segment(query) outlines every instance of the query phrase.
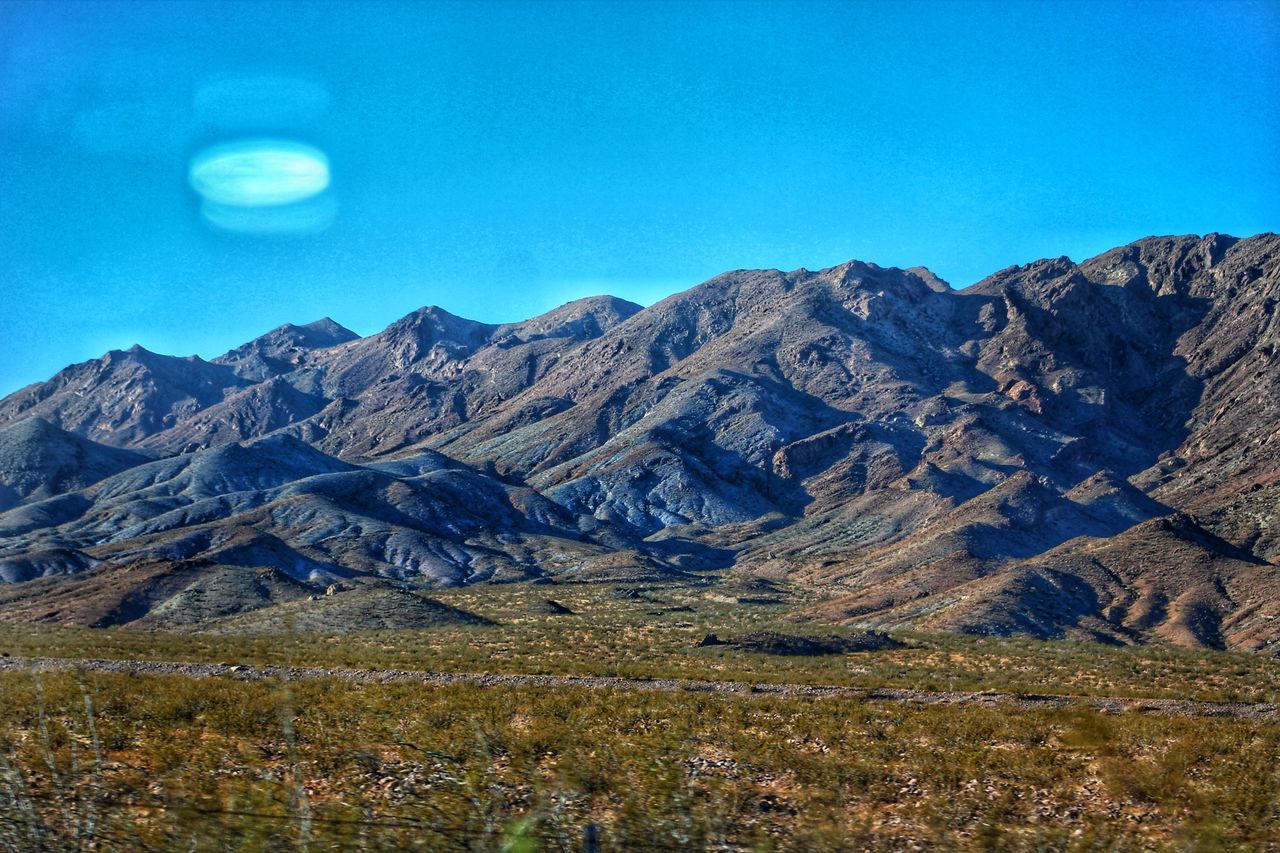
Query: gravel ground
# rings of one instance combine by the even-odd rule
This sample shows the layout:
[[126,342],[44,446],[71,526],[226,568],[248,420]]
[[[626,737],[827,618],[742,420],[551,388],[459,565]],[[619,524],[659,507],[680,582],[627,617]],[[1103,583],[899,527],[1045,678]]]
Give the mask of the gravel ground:
[[176,675],[198,678],[227,677],[248,681],[269,679],[292,680],[332,678],[363,684],[407,682],[425,684],[470,684],[485,687],[524,686],[552,689],[566,687],[624,690],[651,690],[772,695],[803,697],[832,697],[860,701],[907,702],[928,705],[983,706],[1007,706],[1023,710],[1087,707],[1110,713],[1144,713],[1192,717],[1223,717],[1260,720],[1276,718],[1280,706],[1270,703],[1216,702],[1175,699],[1145,699],[1039,694],[872,688],[671,679],[653,679],[552,675],[440,673],[422,671],[239,665],[164,661],[10,657],[0,659],[0,672],[37,670],[44,671],[75,669],[92,672]]

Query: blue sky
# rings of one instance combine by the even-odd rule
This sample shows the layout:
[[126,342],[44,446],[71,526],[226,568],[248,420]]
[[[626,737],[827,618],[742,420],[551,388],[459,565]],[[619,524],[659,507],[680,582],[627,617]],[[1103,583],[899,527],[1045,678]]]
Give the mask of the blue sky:
[[[327,314],[365,335],[423,304],[488,321],[519,319],[584,295],[607,292],[647,304],[729,268],[817,268],[855,258],[897,266],[925,265],[960,287],[1004,266],[1062,254],[1078,259],[1147,234],[1222,232],[1244,235],[1280,227],[1280,3],[1116,3],[531,3],[0,3],[0,394],[48,376],[67,364],[136,343],[159,352],[210,357],[285,321],[306,322]],[[189,170],[213,147],[264,139],[320,153],[326,171],[306,209],[213,208],[193,189]]]

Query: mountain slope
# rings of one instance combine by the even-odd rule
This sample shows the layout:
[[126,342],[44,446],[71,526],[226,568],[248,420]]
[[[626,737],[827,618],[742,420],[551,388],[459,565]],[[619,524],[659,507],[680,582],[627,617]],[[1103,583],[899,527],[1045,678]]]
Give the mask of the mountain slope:
[[1145,522],[1109,538],[1082,537],[1033,557],[939,589],[914,590],[915,594],[889,598],[879,588],[826,602],[811,611],[816,617],[884,627],[909,625],[918,629],[1030,635],[1044,638],[1070,636],[1113,642],[1163,641],[1188,647],[1264,649],[1280,641],[1280,571],[1208,533],[1189,516],[1177,514]]
[[147,457],[143,454],[105,446],[57,428],[39,417],[31,417],[0,429],[0,512],[26,501],[35,501],[76,490],[146,461]]
[[0,426],[30,417],[39,417],[60,428],[107,445],[123,447],[132,445],[223,399],[228,392],[249,385],[228,367],[203,361],[200,357],[179,358],[154,354],[136,345],[126,351],[113,350],[99,359],[69,366],[47,382],[26,387],[0,401]]
[[[212,624],[237,589],[260,607],[284,606],[307,586],[342,578],[372,584],[447,584],[543,577],[630,578],[725,570],[792,579],[829,598],[809,618],[940,629],[1268,649],[1280,540],[1280,320],[1280,238],[1205,236],[1147,238],[1079,263],[1058,257],[1004,270],[958,292],[922,268],[894,269],[854,261],[821,271],[732,271],[646,308],[608,297],[579,300],[525,322],[489,325],[426,307],[363,339],[330,322],[279,328],[209,363],[132,351],[76,366],[0,402],[0,427],[37,414],[72,436],[172,456],[25,486],[0,516],[0,576],[13,580],[71,573],[102,579],[80,589],[125,588],[131,565],[153,565],[152,578],[196,571],[196,588],[147,595],[134,621],[170,600],[225,602],[164,624]],[[61,581],[53,577],[11,596],[0,612],[31,614]],[[273,570],[300,587],[264,587],[242,573]]]

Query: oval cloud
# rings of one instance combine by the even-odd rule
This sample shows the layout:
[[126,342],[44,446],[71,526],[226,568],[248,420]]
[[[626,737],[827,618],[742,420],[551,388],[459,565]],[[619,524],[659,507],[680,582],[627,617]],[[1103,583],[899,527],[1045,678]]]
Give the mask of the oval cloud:
[[189,171],[190,184],[205,200],[217,205],[236,207],[269,207],[292,204],[322,193],[330,184],[329,162],[325,154],[315,147],[294,141],[261,139],[230,142],[204,149],[193,157]]

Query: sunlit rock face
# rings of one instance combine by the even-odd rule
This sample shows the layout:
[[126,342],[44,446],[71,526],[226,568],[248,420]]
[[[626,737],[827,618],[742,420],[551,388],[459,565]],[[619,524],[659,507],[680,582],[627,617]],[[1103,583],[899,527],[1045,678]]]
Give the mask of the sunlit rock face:
[[301,142],[275,139],[250,139],[224,143],[202,150],[193,157],[189,171],[189,184],[203,198],[202,215],[207,223],[222,230],[266,234],[307,233],[322,230],[332,222],[336,207],[328,191],[330,184],[329,160],[323,151]]

